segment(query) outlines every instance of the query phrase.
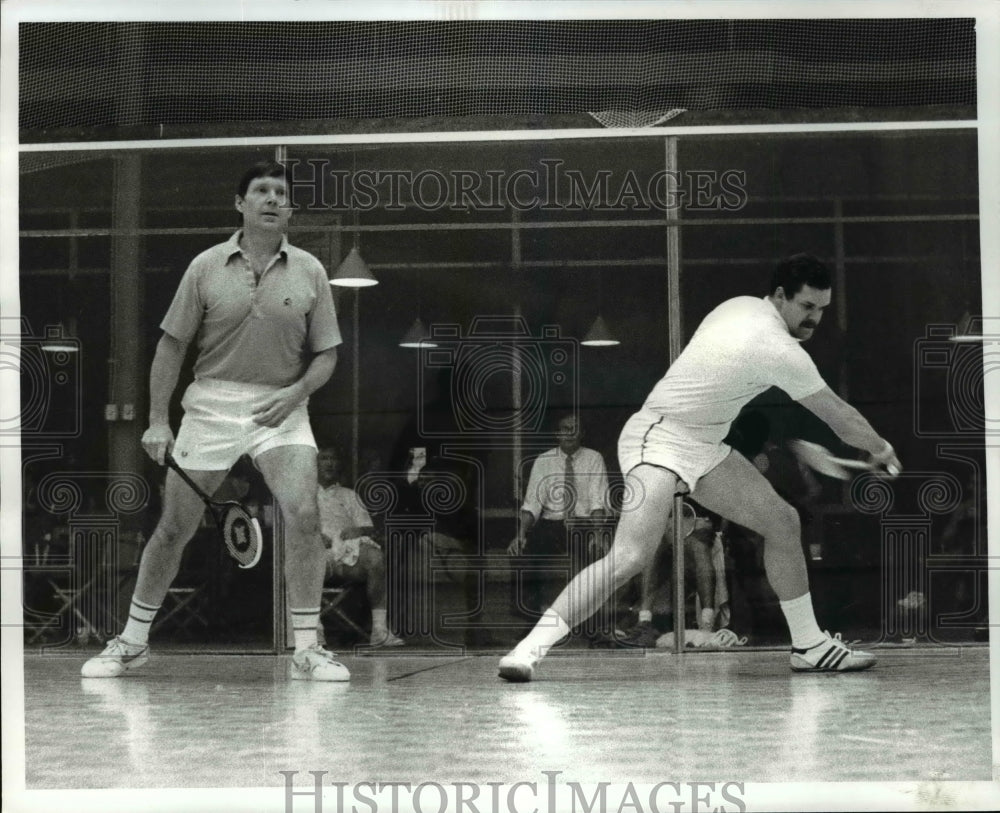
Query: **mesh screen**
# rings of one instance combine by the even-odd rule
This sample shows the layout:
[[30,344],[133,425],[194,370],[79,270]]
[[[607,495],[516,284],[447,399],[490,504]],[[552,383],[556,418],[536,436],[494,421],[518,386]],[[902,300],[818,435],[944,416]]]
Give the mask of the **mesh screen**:
[[917,105],[971,105],[975,103],[975,33],[972,19],[862,20],[422,21],[377,22],[27,23],[20,26],[20,124],[23,130],[356,118],[499,115],[504,116],[588,113],[606,126],[644,126],[661,122],[683,110],[820,107],[887,107]]

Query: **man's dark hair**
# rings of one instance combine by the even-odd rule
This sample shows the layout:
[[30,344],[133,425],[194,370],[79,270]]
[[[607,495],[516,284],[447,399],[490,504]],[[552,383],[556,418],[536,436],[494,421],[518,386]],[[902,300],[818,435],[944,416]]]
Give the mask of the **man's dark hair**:
[[831,273],[825,264],[812,255],[802,253],[793,255],[781,261],[774,269],[771,280],[769,293],[773,296],[778,287],[782,288],[786,297],[790,299],[798,293],[804,285],[808,285],[819,290],[826,290],[832,287]]
[[255,164],[246,171],[239,181],[237,194],[241,197],[245,197],[250,184],[256,179],[261,178],[279,178],[284,179],[287,183],[288,177],[287,169],[284,165],[274,161],[262,161]]

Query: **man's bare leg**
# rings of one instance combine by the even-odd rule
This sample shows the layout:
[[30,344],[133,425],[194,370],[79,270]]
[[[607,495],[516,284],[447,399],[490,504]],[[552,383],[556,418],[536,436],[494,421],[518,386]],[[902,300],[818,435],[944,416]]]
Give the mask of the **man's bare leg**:
[[[143,665],[148,659],[148,638],[150,629],[170,586],[176,577],[184,550],[197,529],[205,509],[200,497],[171,469],[166,476],[163,509],[156,528],[142,554],[137,581],[130,603],[128,620],[121,634],[110,641],[102,653],[87,660],[80,669],[83,677],[112,678]],[[226,471],[191,471],[190,476],[208,493],[213,493],[226,475]]]
[[285,553],[284,573],[290,611],[292,615],[296,651],[300,651],[316,643],[315,634],[320,609],[322,588],[325,572],[325,551],[320,537],[318,517],[316,451],[310,447],[301,445],[272,448],[259,454],[255,461],[280,508],[284,525]]
[[[160,606],[167,592],[177,575],[184,550],[196,531],[205,513],[205,506],[200,497],[172,470],[168,469],[164,487],[163,510],[156,527],[143,551],[133,597],[148,605]],[[226,476],[227,471],[189,471],[186,473],[210,495],[217,489]]]
[[669,520],[678,479],[672,472],[649,464],[640,464],[626,475],[626,498],[612,547],[606,556],[579,572],[542,616],[534,628],[500,663],[500,676],[511,681],[526,681],[533,677],[535,663],[541,660],[552,646],[568,634],[570,630],[592,616],[611,596],[614,592],[649,565],[664,534]]
[[821,630],[814,616],[805,559],[801,545],[801,526],[798,513],[776,493],[764,476],[742,455],[733,453],[698,481],[692,497],[709,510],[764,537],[764,564],[768,579],[779,599],[792,639],[792,668],[798,671],[855,671],[873,666],[876,659],[868,653],[853,651]]

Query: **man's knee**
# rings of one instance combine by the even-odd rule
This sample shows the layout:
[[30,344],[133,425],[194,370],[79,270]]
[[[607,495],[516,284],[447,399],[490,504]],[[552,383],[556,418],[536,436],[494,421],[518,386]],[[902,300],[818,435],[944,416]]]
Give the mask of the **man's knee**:
[[318,507],[315,500],[304,499],[302,500],[291,500],[281,505],[282,516],[285,522],[300,533],[308,535],[319,534],[320,529]]
[[174,512],[164,513],[161,517],[152,535],[150,542],[159,544],[170,548],[184,547],[191,539],[197,530],[202,518],[202,510],[189,516],[183,516]]
[[617,586],[621,586],[642,572],[650,563],[649,558],[641,548],[633,545],[619,545],[611,548],[606,558],[613,568],[613,575]]
[[801,521],[798,512],[788,503],[782,501],[769,511],[763,535],[767,539],[783,539],[798,538],[801,534]]
[[363,544],[358,563],[370,577],[380,578],[385,576],[385,557],[381,550]]

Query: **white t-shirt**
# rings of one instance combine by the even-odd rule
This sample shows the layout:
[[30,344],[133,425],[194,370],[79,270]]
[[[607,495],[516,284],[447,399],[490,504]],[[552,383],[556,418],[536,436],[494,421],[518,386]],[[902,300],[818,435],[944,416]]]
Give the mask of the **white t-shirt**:
[[812,359],[789,332],[786,324],[769,299],[741,296],[723,302],[705,317],[689,343],[646,399],[643,409],[665,416],[668,421],[693,431],[702,441],[720,443],[743,406],[759,394],[773,386],[782,389],[795,401],[813,394],[826,386]]

